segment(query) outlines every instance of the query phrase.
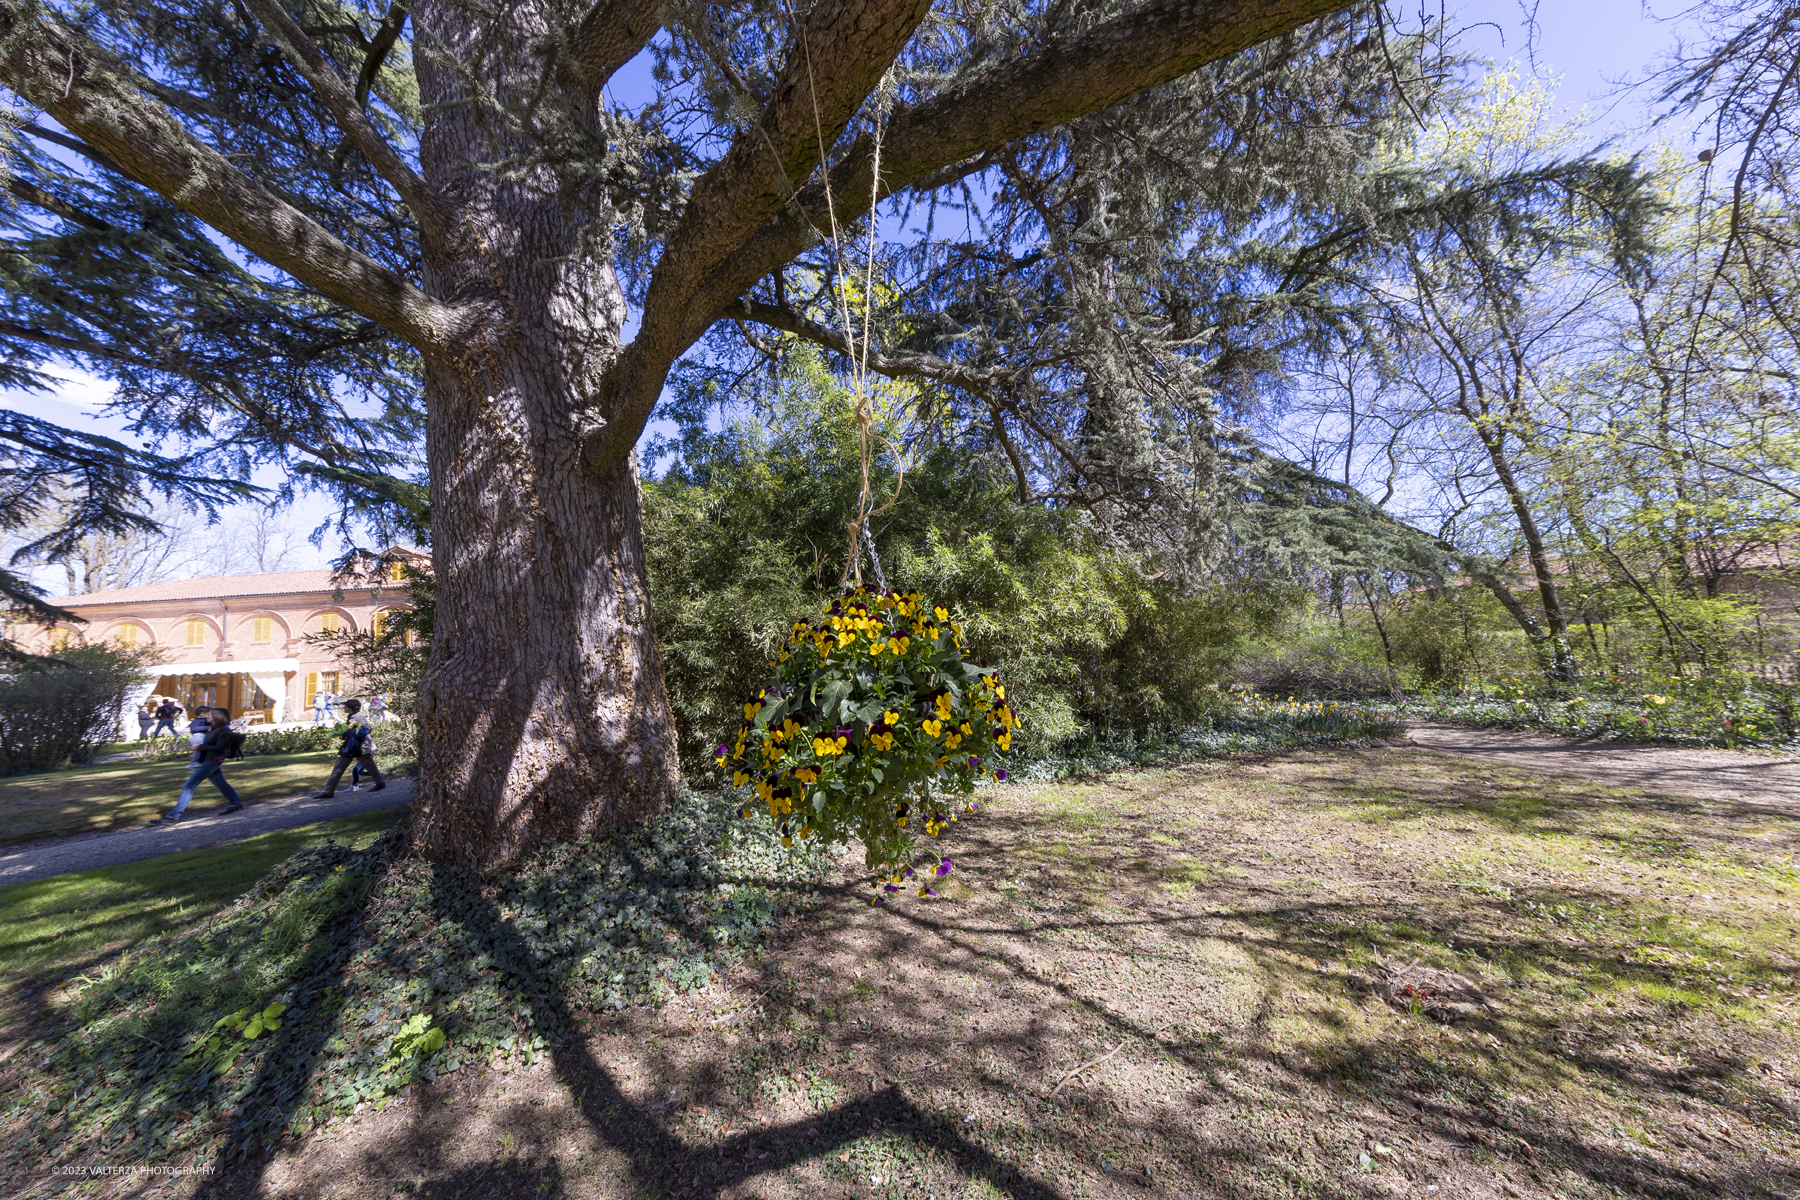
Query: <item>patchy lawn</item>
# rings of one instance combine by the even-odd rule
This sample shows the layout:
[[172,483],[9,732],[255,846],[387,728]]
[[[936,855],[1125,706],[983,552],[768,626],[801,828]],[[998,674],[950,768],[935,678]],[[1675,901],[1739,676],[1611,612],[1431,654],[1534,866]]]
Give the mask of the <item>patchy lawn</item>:
[[[1543,778],[1411,749],[1293,753],[1261,761],[1208,761],[989,793],[988,813],[957,825],[946,898],[867,907],[868,887],[851,884],[795,919],[731,977],[662,1008],[598,1016],[534,1065],[445,1075],[264,1157],[228,1159],[216,1177],[173,1180],[158,1195],[687,1197],[1246,1197],[1791,1196],[1800,1186],[1800,1042],[1794,1031],[1800,886],[1795,819]],[[1456,973],[1480,990],[1472,999],[1406,965]],[[137,1191],[141,1182],[112,1178],[83,1185],[111,1195]],[[53,1182],[11,1162],[12,1191]],[[1445,999],[1463,999],[1468,1012],[1433,1019]]]
[[[0,845],[16,844],[41,838],[102,831],[150,821],[172,807],[191,769],[185,759],[152,763],[128,762],[85,766],[53,772],[0,778]],[[322,784],[336,758],[331,752],[260,756],[228,762],[225,776],[246,802],[296,794]],[[211,782],[204,781],[194,803],[209,806],[223,800]]]
[[365,845],[394,825],[402,813],[380,811],[263,834],[225,845],[180,852],[126,864],[0,887],[0,989],[10,990],[24,980],[39,980],[53,975],[90,973],[102,970],[126,950],[156,935],[180,932],[205,921],[295,852],[331,839],[354,846]]

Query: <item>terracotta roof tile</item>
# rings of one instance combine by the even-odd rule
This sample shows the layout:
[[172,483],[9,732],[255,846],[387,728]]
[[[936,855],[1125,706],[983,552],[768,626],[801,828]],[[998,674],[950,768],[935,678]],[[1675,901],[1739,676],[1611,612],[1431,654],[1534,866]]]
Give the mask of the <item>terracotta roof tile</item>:
[[167,581],[147,585],[55,599],[53,603],[67,607],[193,599],[198,600],[250,596],[333,591],[333,573],[329,568],[303,571],[206,577]]

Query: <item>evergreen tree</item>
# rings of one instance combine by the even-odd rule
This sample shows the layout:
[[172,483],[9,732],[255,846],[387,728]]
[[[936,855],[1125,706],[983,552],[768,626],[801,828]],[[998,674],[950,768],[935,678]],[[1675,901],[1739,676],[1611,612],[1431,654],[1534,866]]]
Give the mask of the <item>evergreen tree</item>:
[[[220,461],[298,455],[336,486],[387,477],[391,499],[406,496],[408,422],[422,426],[438,596],[436,631],[421,700],[424,752],[413,844],[430,857],[509,861],[541,842],[610,828],[664,804],[677,786],[672,728],[645,597],[638,486],[632,451],[673,363],[760,284],[823,239],[841,235],[884,197],[930,196],[1014,143],[1157,88],[1344,6],[1342,0],[943,7],[907,0],[785,6],[529,1],[496,8],[455,0],[372,7],[352,2],[102,0],[82,5],[0,2],[0,79],[18,99],[13,245],[51,236],[83,265],[59,269],[52,248],[25,248],[8,291],[21,308],[9,350],[81,362],[120,381],[145,430],[200,434]],[[648,46],[662,81],[656,101],[634,112],[609,99],[607,81]],[[340,400],[369,393],[381,408],[378,421],[344,421]]]

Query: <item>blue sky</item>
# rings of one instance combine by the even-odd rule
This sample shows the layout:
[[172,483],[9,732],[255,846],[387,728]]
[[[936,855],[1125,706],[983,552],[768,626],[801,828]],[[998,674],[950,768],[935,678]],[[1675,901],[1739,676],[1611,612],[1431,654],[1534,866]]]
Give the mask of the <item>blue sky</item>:
[[[1467,49],[1502,63],[1511,58],[1525,68],[1549,72],[1559,83],[1558,98],[1569,111],[1586,110],[1598,141],[1611,137],[1630,147],[1666,137],[1681,145],[1680,130],[1650,130],[1648,115],[1653,89],[1624,87],[1670,50],[1684,26],[1679,22],[1657,19],[1677,16],[1682,10],[1673,4],[1650,9],[1634,0],[1565,0],[1533,6],[1513,0],[1485,0],[1453,9]],[[53,394],[6,393],[0,404],[71,427],[124,437],[124,422],[97,413],[110,391],[106,383],[69,371],[67,383]],[[642,55],[617,82],[615,97],[630,104],[648,90],[648,69]],[[291,525],[309,530],[329,516],[328,506],[317,497],[301,498],[291,515]],[[321,566],[341,549],[330,536],[320,548],[305,546],[295,568]],[[268,475],[256,481],[269,485],[278,481]]]

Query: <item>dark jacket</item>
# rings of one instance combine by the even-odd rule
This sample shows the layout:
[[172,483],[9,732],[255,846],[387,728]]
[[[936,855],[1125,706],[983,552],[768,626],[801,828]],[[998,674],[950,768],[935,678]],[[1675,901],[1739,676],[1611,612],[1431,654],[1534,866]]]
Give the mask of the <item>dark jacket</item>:
[[220,723],[210,727],[206,735],[206,741],[195,751],[195,761],[221,763],[231,756],[236,746],[237,737],[228,723]]
[[178,718],[182,713],[182,709],[171,702],[164,702],[156,711],[155,715],[158,720],[172,720]]

